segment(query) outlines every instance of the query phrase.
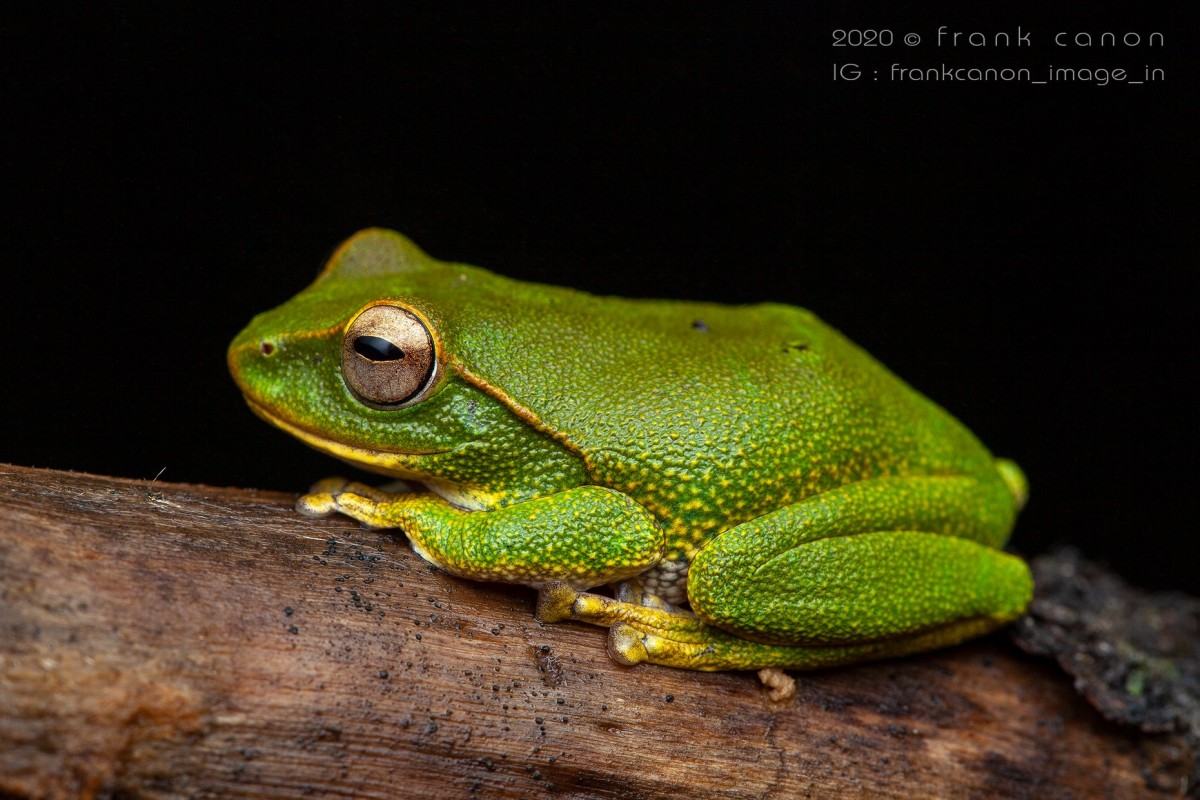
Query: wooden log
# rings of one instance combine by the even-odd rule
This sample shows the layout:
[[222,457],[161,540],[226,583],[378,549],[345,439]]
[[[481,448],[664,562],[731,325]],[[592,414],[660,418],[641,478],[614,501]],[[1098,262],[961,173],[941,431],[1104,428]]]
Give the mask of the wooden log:
[[603,630],[576,624],[541,625],[533,619],[533,591],[457,580],[433,569],[412,553],[402,536],[365,530],[346,519],[309,520],[292,512],[293,496],[244,490],[140,482],[0,465],[0,797],[433,797],[761,798],[766,797],[1129,797],[1175,795],[1188,777],[1179,739],[1136,734],[1103,721],[1050,663],[1022,654],[1003,635],[921,657],[800,675],[795,700],[774,704],[753,673],[702,674],[649,666],[620,667],[606,657]]

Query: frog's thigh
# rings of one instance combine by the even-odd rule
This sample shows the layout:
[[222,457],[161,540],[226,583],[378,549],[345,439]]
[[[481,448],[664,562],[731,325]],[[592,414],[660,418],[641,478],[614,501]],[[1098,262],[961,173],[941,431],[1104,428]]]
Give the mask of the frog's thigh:
[[788,644],[837,645],[905,636],[977,618],[995,626],[1019,616],[1027,603],[1033,586],[1025,563],[998,550],[1011,522],[1013,500],[1001,481],[982,483],[971,477],[939,476],[883,479],[848,485],[730,529],[714,539],[696,555],[689,576],[689,600],[700,618],[745,637]]
[[[917,531],[879,531],[815,540],[780,550],[769,547],[775,534],[760,527],[730,531],[717,538],[696,562],[688,579],[692,607],[701,619],[743,637],[780,644],[816,646],[838,646],[906,637],[970,621],[972,629],[996,627],[1020,615],[1028,601],[1032,586],[1026,564],[1014,557],[968,539]],[[752,558],[745,558],[756,541],[759,546]]]

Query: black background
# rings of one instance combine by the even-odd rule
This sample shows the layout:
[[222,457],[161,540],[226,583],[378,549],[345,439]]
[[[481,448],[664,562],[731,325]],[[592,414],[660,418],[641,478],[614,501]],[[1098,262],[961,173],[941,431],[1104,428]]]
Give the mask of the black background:
[[[146,478],[297,490],[341,467],[253,418],[226,373],[223,348],[250,317],[301,290],[339,240],[369,224],[395,227],[437,257],[479,264],[504,274],[605,293],[747,302],[771,299],[811,307],[968,424],[995,452],[1017,459],[1031,478],[1032,498],[1013,541],[1026,554],[1071,541],[1146,586],[1200,591],[1196,569],[1192,293],[1184,283],[1183,231],[1192,231],[1197,137],[1181,121],[1196,92],[1186,26],[1176,13],[1123,4],[1049,13],[961,9],[937,15],[855,8],[802,8],[800,3],[630,6],[520,3],[455,7],[225,13],[172,7],[147,14],[100,3],[81,15],[53,12],[3,22],[4,334],[0,461]],[[955,66],[1124,68],[1139,77],[1146,64],[1164,69],[1165,81],[1143,84],[914,83],[889,81],[891,66]],[[1166,47],[1059,48],[1050,39],[1057,31],[1163,32]],[[1030,47],[936,47],[937,26],[965,32],[1030,32]],[[833,29],[890,28],[898,39],[890,48],[834,48]],[[861,80],[833,80],[834,63],[860,63]],[[898,42],[907,31],[924,37],[916,48]]]

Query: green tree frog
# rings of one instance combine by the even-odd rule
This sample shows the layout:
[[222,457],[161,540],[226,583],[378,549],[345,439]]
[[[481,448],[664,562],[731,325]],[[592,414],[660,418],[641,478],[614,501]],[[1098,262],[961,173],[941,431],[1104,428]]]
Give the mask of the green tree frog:
[[398,233],[371,228],[344,242],[312,285],[282,306],[255,317],[229,348],[228,364],[253,411],[313,447],[359,467],[420,485],[420,490],[388,491],[334,479],[319,484],[296,505],[305,515],[346,514],[371,527],[402,529],[420,556],[457,577],[524,584],[538,589],[537,615],[544,621],[576,620],[608,628],[608,652],[620,663],[648,662],[697,670],[816,668],[913,653],[962,641],[1007,623],[1022,614],[1031,597],[1032,579],[1025,562],[1001,551],[1027,492],[1024,476],[1013,462],[994,458],[964,426],[807,310],[775,303],[738,307],[704,303],[621,299],[508,279],[476,267],[434,260]]

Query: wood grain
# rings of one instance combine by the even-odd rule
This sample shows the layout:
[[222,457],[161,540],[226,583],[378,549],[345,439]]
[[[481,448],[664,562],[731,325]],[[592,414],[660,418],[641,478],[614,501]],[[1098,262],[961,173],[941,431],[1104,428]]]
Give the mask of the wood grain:
[[603,631],[575,624],[541,625],[534,620],[532,590],[464,582],[436,571],[415,556],[401,536],[367,531],[344,519],[309,520],[290,511],[294,496],[245,490],[139,482],[0,465],[0,797],[385,798],[394,797],[753,798],[780,797],[1175,797],[1186,780],[1178,740],[1137,735],[1102,721],[1050,664],[1023,655],[1002,636],[922,657],[802,675],[794,702],[776,705],[751,673],[699,674],[648,666],[621,668],[605,656]]

